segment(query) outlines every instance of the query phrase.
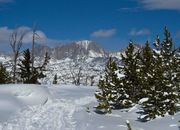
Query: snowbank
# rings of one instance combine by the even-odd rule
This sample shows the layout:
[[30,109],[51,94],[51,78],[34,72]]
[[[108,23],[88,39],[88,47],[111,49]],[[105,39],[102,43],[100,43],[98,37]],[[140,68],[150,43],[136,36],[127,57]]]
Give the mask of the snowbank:
[[[126,109],[118,110],[113,110],[111,114],[107,114],[105,115],[96,113],[95,108],[93,107],[97,105],[97,101],[94,96],[97,87],[84,86],[64,85],[51,85],[46,86],[30,85],[2,85],[0,88],[0,130],[103,130],[127,130],[127,124],[129,121],[133,130],[161,130],[159,129],[168,130],[178,130],[180,127],[179,121],[180,117],[180,111],[173,116],[166,115],[165,117],[156,119],[148,122],[141,122],[137,120],[139,110],[141,110],[139,105],[135,105],[134,107]],[[9,116],[13,114],[7,121],[5,118],[8,118],[7,115]],[[146,101],[146,98],[141,100],[141,102]],[[49,102],[49,98],[51,99]],[[52,97],[49,96],[52,95]]]
[[18,110],[20,110],[22,107],[36,105],[41,105],[45,104],[49,99],[50,101],[50,96],[48,91],[45,87],[37,85],[15,84],[17,85],[12,84],[14,85],[0,85],[0,121],[4,121],[6,120],[13,114]]

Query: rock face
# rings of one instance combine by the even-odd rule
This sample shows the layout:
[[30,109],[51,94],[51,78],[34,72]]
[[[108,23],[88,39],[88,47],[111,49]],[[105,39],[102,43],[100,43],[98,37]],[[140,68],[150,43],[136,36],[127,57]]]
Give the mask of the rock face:
[[56,59],[63,59],[67,58],[74,59],[80,56],[85,56],[93,58],[100,57],[104,57],[108,56],[108,53],[107,53],[94,42],[86,40],[82,40],[84,41],[79,41],[64,45],[62,45],[58,47],[52,48],[48,48],[50,47],[40,45],[36,46],[35,53],[36,56],[40,56],[40,57],[44,55],[46,51],[47,52],[52,56],[50,57],[52,57]]
[[[109,56],[113,57],[116,62],[120,64],[121,64],[121,54],[125,54],[124,53],[125,50],[121,50],[117,52],[110,53],[106,52],[103,48],[100,47],[94,42],[86,40],[82,40],[84,41],[79,41],[68,44],[62,45],[58,47],[52,48],[42,45],[36,45],[35,50],[35,65],[37,65],[42,64],[46,51],[51,56],[50,60],[47,66],[47,71],[45,71],[46,77],[42,79],[41,80],[40,82],[44,84],[52,84],[53,82],[54,76],[57,75],[58,79],[57,78],[58,83],[68,84],[69,83],[73,84],[77,81],[79,80],[80,84],[89,85],[95,85],[98,83],[100,76],[104,74],[105,65],[106,65]],[[10,56],[3,54],[4,55],[0,55],[0,62],[4,64],[9,72],[12,70],[12,56]],[[142,46],[135,45],[135,49],[137,50]],[[22,58],[21,55],[20,58]]]

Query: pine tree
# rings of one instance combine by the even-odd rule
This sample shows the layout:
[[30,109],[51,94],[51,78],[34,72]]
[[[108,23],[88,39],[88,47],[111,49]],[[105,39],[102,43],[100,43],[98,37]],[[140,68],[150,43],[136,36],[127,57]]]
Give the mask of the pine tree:
[[151,113],[152,101],[150,101],[148,100],[153,98],[152,96],[154,91],[152,91],[154,87],[154,70],[153,72],[154,66],[154,60],[153,53],[152,49],[151,49],[148,41],[147,41],[144,48],[142,50],[140,57],[140,77],[139,77],[141,84],[142,90],[142,94],[145,96],[142,98],[147,100],[141,103],[143,103],[143,109],[144,109],[146,114],[149,113]]
[[21,64],[18,64],[20,68],[20,73],[19,71],[20,76],[24,83],[30,83],[31,78],[32,76],[31,65],[32,61],[31,63],[31,57],[29,49],[25,50],[23,53],[24,58],[25,59],[21,60]]
[[117,88],[119,85],[119,81],[118,77],[116,73],[118,70],[118,68],[116,62],[110,57],[105,69],[105,74],[104,78],[101,78],[98,85],[99,91],[96,92],[95,95],[99,102],[99,106],[98,104],[97,109],[101,109],[100,110],[104,109],[106,113],[107,112],[111,112],[111,108],[112,109],[115,104],[116,106],[117,98]]
[[178,101],[178,98],[177,91],[179,87],[176,75],[178,74],[178,70],[177,70],[179,66],[178,64],[178,60],[176,56],[176,49],[173,49],[173,42],[170,33],[166,27],[165,26],[164,32],[165,38],[162,43],[161,54],[162,54],[163,70],[164,68],[163,80],[164,84],[165,84],[163,89],[164,91],[164,104],[166,112],[167,112],[172,115],[177,111],[176,105]]
[[38,67],[41,71],[46,71],[46,67],[49,62],[50,58],[50,57],[47,52],[45,54],[44,61],[42,65]]
[[21,78],[24,84],[25,83],[35,84],[39,83],[38,80],[39,79],[43,78],[46,76],[43,73],[44,69],[45,71],[45,66],[47,65],[47,61],[48,61],[46,58],[42,66],[34,67],[32,67],[31,55],[29,49],[28,49],[24,51],[23,54],[24,59],[22,59],[18,65],[20,67],[20,71],[19,73]]
[[[153,52],[153,58],[151,53],[151,57],[151,74],[149,78],[146,83],[149,84],[150,89],[146,89],[147,100],[143,103],[144,114],[145,114],[144,118],[149,119],[153,119],[157,117],[155,116],[164,116],[166,113],[173,114],[177,111],[177,109],[176,105],[179,99],[178,100],[179,81],[177,77],[178,73],[179,63],[178,65],[179,60],[177,58],[176,53],[176,49],[173,49],[173,43],[167,28],[165,28],[165,38],[161,44],[161,42],[158,35],[154,44],[155,48]],[[146,63],[148,63],[147,60]]]
[[136,51],[134,46],[132,42],[130,42],[128,48],[127,46],[127,51],[126,49],[124,56],[122,53],[122,60],[124,67],[123,66],[124,75],[125,75],[123,79],[123,85],[126,86],[126,91],[129,96],[130,94],[130,99],[135,103],[137,103],[141,97],[142,92],[140,91],[142,90],[140,84],[138,77],[139,73],[138,61],[139,59],[139,51]]
[[55,74],[53,82],[53,84],[57,84],[57,74]]
[[176,56],[176,60],[177,68],[175,69],[175,73],[176,72],[174,76],[174,80],[177,84],[177,86],[179,86],[177,89],[178,93],[178,98],[179,96],[178,100],[179,98],[179,103],[180,105],[180,46],[177,50]]
[[140,68],[140,74],[139,76],[140,82],[142,89],[142,93],[143,95],[147,95],[150,90],[152,87],[153,84],[154,86],[154,78],[153,80],[154,74],[153,70],[154,68],[154,61],[153,52],[148,41],[147,41],[144,48],[143,48],[140,57],[139,55],[140,60],[139,67],[140,65],[139,70]]
[[121,67],[118,68],[120,69],[116,72],[118,76],[119,82],[118,81],[117,94],[117,98],[116,102],[117,101],[116,103],[119,108],[126,108],[131,107],[133,103],[131,97],[128,92],[129,92],[128,88],[129,87],[125,85],[124,82],[123,68]]
[[9,74],[6,69],[2,64],[1,62],[0,67],[0,84],[6,84],[11,82],[11,79]]
[[[164,115],[160,112],[162,111],[160,107],[162,106],[162,102],[161,98],[163,94],[161,85],[162,86],[163,85],[162,82],[158,82],[163,80],[163,76],[162,61],[159,55],[159,51],[157,49],[156,51],[152,51],[147,43],[145,47],[143,49],[141,60],[142,64],[141,69],[141,83],[143,89],[143,93],[145,96],[146,100],[142,102],[143,108],[144,109],[143,118],[140,119],[143,120],[148,120],[156,118],[157,115]],[[156,48],[158,49],[159,47],[159,39],[157,36],[156,43]]]

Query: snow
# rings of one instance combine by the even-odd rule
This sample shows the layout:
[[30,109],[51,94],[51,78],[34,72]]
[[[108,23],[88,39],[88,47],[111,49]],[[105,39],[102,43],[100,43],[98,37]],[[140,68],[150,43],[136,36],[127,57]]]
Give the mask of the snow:
[[87,50],[89,45],[92,41],[84,40],[80,41],[77,41],[76,44],[81,45]]
[[128,110],[128,112],[132,112],[137,110],[139,106],[137,104],[135,105]]
[[168,126],[172,127],[177,127],[179,125],[175,124],[172,124]]
[[121,74],[118,70],[114,72],[116,73],[114,74],[117,74],[117,77],[120,79],[124,77],[124,74]]
[[154,52],[158,54],[162,53],[161,52],[160,50],[153,49]]
[[[179,125],[178,122],[180,118],[180,112],[173,116],[166,116],[162,118],[158,118],[154,120],[144,123],[137,120],[139,108],[138,104],[129,109],[113,110],[111,114],[107,114],[105,115],[96,113],[94,106],[96,106],[97,102],[94,96],[94,94],[98,87],[88,86],[60,85],[4,85],[0,85],[0,117],[1,121],[0,126],[0,130],[102,130],[100,129],[107,130],[113,129],[111,130],[127,130],[126,123],[130,123],[133,130],[157,130],[161,129],[166,130],[178,130]],[[6,118],[3,117],[6,116]]]
[[[68,57],[64,59],[59,60],[52,57],[46,67],[47,71],[44,72],[44,74],[48,75],[44,78],[39,80],[40,83],[43,84],[52,84],[53,82],[54,77],[57,73],[58,79],[57,78],[58,84],[72,84],[74,80],[72,74],[73,72],[73,75],[77,75],[80,66],[82,67],[81,74],[82,72],[81,80],[81,84],[86,84],[91,85],[92,81],[94,83],[92,84],[97,84],[101,75],[105,74],[104,73],[105,64],[107,59],[101,54],[91,50],[89,50],[89,54],[88,58],[84,61],[83,58],[84,54],[79,60],[77,59],[72,59]],[[13,57],[0,55],[0,62],[6,67],[8,72],[11,72],[12,68],[12,58]],[[39,57],[36,57],[35,60],[35,66],[41,65],[43,62],[45,60]],[[85,40],[80,42],[84,43],[84,47],[88,47],[88,41]],[[20,56],[19,59],[23,58],[24,57]],[[93,77],[93,79],[90,78]]]
[[98,57],[103,57],[104,55],[91,50],[89,52],[89,57],[93,58]]
[[43,105],[45,103],[49,100],[50,102],[50,96],[48,92],[45,87],[36,85],[22,85],[18,84],[20,85],[0,85],[0,121],[3,121],[7,119],[13,114],[22,108],[26,106],[39,105],[39,104]]
[[129,124],[130,123],[129,120],[126,120],[126,123]]
[[143,99],[139,100],[139,104],[143,104],[143,103],[148,101],[150,99],[148,98],[141,98]]

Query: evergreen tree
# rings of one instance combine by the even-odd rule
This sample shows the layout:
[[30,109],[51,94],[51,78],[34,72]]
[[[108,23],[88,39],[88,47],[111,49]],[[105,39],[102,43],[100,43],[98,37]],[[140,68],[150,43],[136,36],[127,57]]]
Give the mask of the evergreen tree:
[[142,120],[148,120],[156,118],[157,115],[163,115],[161,108],[163,106],[162,101],[163,91],[163,87],[162,89],[163,83],[161,82],[163,79],[163,74],[162,63],[161,56],[160,58],[158,47],[159,49],[159,39],[157,36],[156,44],[157,50],[153,52],[150,50],[148,43],[143,50],[142,59],[141,57],[142,65],[142,69],[141,67],[142,75],[141,81],[142,83],[143,89],[143,93],[145,96],[146,100],[142,102],[144,111]]
[[176,74],[174,80],[176,81],[177,85],[178,86],[179,86],[177,89],[178,93],[178,98],[179,96],[178,100],[179,98],[179,103],[180,105],[180,46],[177,50],[176,56],[177,60],[176,59],[177,63],[176,61],[177,65],[177,68],[174,70],[176,70]]
[[39,79],[43,78],[46,76],[43,74],[43,70],[45,70],[45,67],[47,64],[48,59],[47,61],[46,58],[42,66],[36,67],[32,67],[31,55],[29,49],[28,49],[24,51],[23,54],[24,59],[20,61],[21,63],[17,65],[20,67],[20,71],[19,73],[21,78],[24,84],[25,83],[31,83],[35,84],[39,83],[38,80]]
[[55,74],[53,82],[53,84],[57,84],[57,74]]
[[129,96],[130,94],[130,99],[135,103],[137,103],[141,97],[142,91],[141,93],[142,88],[141,90],[140,82],[138,78],[139,78],[139,68],[138,64],[139,60],[139,51],[136,51],[134,46],[132,42],[130,42],[128,48],[127,46],[127,51],[126,49],[124,56],[122,53],[122,60],[124,67],[123,66],[124,75],[125,75],[123,79],[123,86],[126,86],[126,91]]
[[117,76],[116,72],[118,69],[116,62],[110,57],[108,62],[107,63],[105,70],[105,75],[103,79],[100,79],[98,86],[99,87],[99,91],[96,92],[95,95],[99,102],[99,106],[98,104],[97,109],[105,109],[105,112],[111,112],[111,108],[116,104],[117,94],[117,88],[119,85],[119,80]]
[[32,61],[31,63],[31,57],[29,49],[25,50],[23,53],[24,58],[25,59],[21,60],[21,64],[18,64],[20,68],[20,74],[19,72],[21,79],[22,79],[24,83],[30,83],[32,76],[31,65]]
[[11,79],[9,74],[6,69],[2,64],[1,62],[0,67],[0,84],[6,84],[11,82]]
[[130,96],[126,93],[126,89],[125,89],[122,81],[122,77],[118,75],[120,75],[120,69],[117,65],[115,61],[110,57],[108,62],[107,63],[105,70],[105,74],[103,78],[101,78],[98,85],[99,91],[96,92],[95,95],[99,102],[99,104],[97,107],[97,109],[103,110],[102,109],[106,110],[103,112],[111,112],[111,109],[114,109],[128,107],[130,106],[132,102],[129,99]]
[[44,61],[42,65],[38,67],[41,71],[46,71],[46,67],[49,62],[50,58],[50,57],[47,52],[45,54]]
[[153,70],[154,68],[154,61],[153,52],[148,41],[147,41],[144,48],[143,48],[140,57],[139,55],[140,60],[139,67],[140,65],[139,70],[140,68],[140,74],[139,76],[140,82],[142,89],[142,93],[143,95],[147,95],[154,84],[154,78],[153,80],[154,74]]
[[[164,116],[166,113],[173,114],[177,111],[177,109],[176,105],[179,99],[178,100],[179,81],[177,77],[178,73],[179,66],[178,62],[180,61],[177,58],[176,53],[177,53],[175,49],[173,49],[173,43],[167,28],[165,28],[165,38],[161,44],[159,37],[157,36],[154,46],[155,46],[155,48],[153,52],[153,58],[151,53],[151,63],[152,63],[150,72],[152,72],[146,83],[149,84],[149,89],[145,89],[147,92],[147,100],[143,102],[143,107],[145,116],[144,117],[144,118],[149,119],[153,119],[157,117],[155,116]],[[146,63],[148,63],[147,60]]]
[[126,108],[131,107],[133,103],[131,97],[128,92],[129,92],[129,90],[128,86],[125,85],[124,82],[123,68],[121,67],[119,67],[119,70],[117,72],[118,78],[119,80],[117,90],[117,98],[116,102],[117,101],[116,103],[119,108]]
[[164,72],[163,77],[164,87],[163,85],[164,95],[164,104],[165,108],[164,108],[166,112],[173,115],[177,110],[176,105],[178,101],[178,98],[177,91],[179,87],[179,81],[177,81],[177,77],[176,76],[178,73],[179,64],[177,63],[179,62],[176,56],[177,49],[173,49],[173,42],[170,33],[165,26],[164,32],[165,38],[162,43],[161,53],[162,55],[163,68]]

